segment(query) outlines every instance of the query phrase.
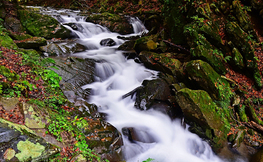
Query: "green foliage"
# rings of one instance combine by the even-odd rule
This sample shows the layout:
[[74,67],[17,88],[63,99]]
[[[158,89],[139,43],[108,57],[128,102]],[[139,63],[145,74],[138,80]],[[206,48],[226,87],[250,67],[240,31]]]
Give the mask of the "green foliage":
[[149,158],[146,160],[142,162],[151,162],[155,159]]

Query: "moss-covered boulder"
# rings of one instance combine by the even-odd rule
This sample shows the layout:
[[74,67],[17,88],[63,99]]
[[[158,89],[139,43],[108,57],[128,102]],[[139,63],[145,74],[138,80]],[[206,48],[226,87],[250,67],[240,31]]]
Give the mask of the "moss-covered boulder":
[[0,28],[0,45],[1,47],[5,47],[11,49],[18,49],[17,45],[14,43],[14,42],[9,36],[6,32],[2,31],[1,30],[1,26]]
[[230,103],[230,98],[232,95],[231,89],[229,83],[223,78],[207,63],[201,60],[193,60],[195,61],[191,61],[186,64],[186,68],[185,70],[189,79],[194,81],[198,83],[202,88],[202,89],[206,90],[211,97],[212,98],[216,100],[220,101],[224,100],[225,102]]
[[107,13],[109,12],[103,12],[105,13],[97,14],[93,14],[88,16],[86,20],[86,21],[94,23],[99,24],[108,28],[110,31],[115,32],[122,34],[128,34],[133,33],[133,28],[131,24],[130,25],[129,20],[127,17],[121,16],[117,14]]
[[47,43],[46,39],[45,39],[41,37],[31,37],[33,38],[29,38],[24,40],[18,40],[14,42],[16,43],[18,47],[26,49],[39,49],[40,46],[43,46],[47,44]]
[[[221,147],[226,141],[226,135],[230,129],[230,127],[229,122],[225,119],[223,110],[216,105],[211,98],[208,93],[202,90],[191,90],[187,88],[183,88],[176,93],[176,99],[183,112],[185,119],[191,123],[192,122],[196,123],[199,127],[201,127],[203,131],[206,136],[207,137],[213,141],[217,148]],[[201,132],[197,132],[195,133],[199,133]]]
[[42,15],[28,10],[18,10],[19,14],[20,21],[21,21],[23,26],[28,32],[30,34],[34,36],[41,37],[43,37],[47,39],[56,38],[63,38],[61,39],[69,38],[71,32],[60,24],[58,21],[50,16],[46,15]]
[[134,45],[134,49],[138,54],[142,51],[152,51],[156,49],[157,49],[158,44],[157,41],[157,37],[153,35],[149,36],[147,36],[137,39]]

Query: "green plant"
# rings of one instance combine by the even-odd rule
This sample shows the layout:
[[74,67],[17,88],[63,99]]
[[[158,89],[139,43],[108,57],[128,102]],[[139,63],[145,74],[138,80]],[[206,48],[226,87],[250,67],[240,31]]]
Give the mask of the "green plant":
[[149,158],[146,160],[142,162],[151,162],[155,159]]

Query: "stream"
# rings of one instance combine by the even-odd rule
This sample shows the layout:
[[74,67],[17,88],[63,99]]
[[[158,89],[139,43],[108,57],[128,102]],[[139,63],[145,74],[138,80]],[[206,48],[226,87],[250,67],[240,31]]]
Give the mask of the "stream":
[[[63,10],[54,10],[50,9],[41,11],[53,16],[67,28],[71,30],[78,37],[77,41],[89,49],[84,52],[72,54],[74,56],[84,58],[90,58],[96,60],[95,82],[81,87],[84,89],[91,89],[91,94],[89,102],[97,105],[100,112],[105,113],[107,121],[111,124],[122,134],[123,140],[123,156],[127,162],[140,162],[150,158],[155,159],[152,161],[165,162],[218,162],[225,161],[215,155],[209,145],[196,135],[181,126],[181,120],[172,120],[166,115],[158,111],[152,110],[143,111],[139,110],[134,107],[135,99],[136,95],[132,95],[125,98],[122,97],[141,85],[144,80],[150,80],[158,77],[158,72],[146,68],[141,64],[137,63],[132,59],[128,59],[124,56],[122,51],[115,50],[125,41],[117,38],[120,34],[111,32],[106,28],[100,25],[86,22],[84,16],[78,16],[79,11]],[[124,36],[126,37],[138,35],[148,32],[139,19],[130,17],[130,21],[135,32]],[[139,141],[131,140],[123,133],[124,128],[133,128],[140,140]],[[110,47],[101,45],[99,41],[110,38],[116,42],[116,45]],[[78,28],[74,30],[68,24],[74,23]]]

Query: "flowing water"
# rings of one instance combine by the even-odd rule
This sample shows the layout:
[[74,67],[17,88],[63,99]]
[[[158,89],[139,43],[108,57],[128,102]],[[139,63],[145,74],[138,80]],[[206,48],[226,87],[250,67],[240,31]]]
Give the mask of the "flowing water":
[[[107,114],[107,121],[113,125],[121,133],[124,128],[133,128],[141,142],[128,140],[127,136],[123,135],[123,155],[128,162],[140,162],[151,157],[154,161],[165,162],[218,162],[223,161],[214,154],[208,144],[200,139],[197,135],[191,133],[186,129],[182,127],[180,121],[172,120],[166,115],[154,110],[142,111],[135,108],[134,105],[135,100],[134,96],[123,98],[122,96],[133,90],[137,87],[141,86],[142,82],[147,79],[149,80],[158,77],[158,72],[147,69],[141,64],[136,63],[134,60],[125,58],[122,52],[115,49],[125,41],[117,38],[119,34],[111,32],[106,28],[96,24],[85,22],[85,18],[78,15],[77,11],[73,12],[68,10],[49,10],[45,13],[50,13],[60,21],[66,27],[71,30],[79,37],[78,41],[90,49],[84,52],[74,54],[74,56],[85,58],[91,58],[97,60],[96,69],[95,82],[84,86],[83,89],[92,89],[92,93],[89,102],[95,104],[99,107],[99,111]],[[134,33],[125,36],[138,35],[147,31],[140,20],[136,18],[129,18],[134,29]],[[111,38],[116,42],[116,46],[109,47],[101,46],[100,41],[106,38]],[[78,26],[78,30],[73,29],[66,24],[73,23]]]

